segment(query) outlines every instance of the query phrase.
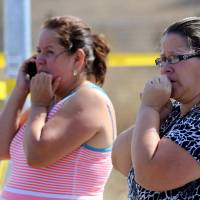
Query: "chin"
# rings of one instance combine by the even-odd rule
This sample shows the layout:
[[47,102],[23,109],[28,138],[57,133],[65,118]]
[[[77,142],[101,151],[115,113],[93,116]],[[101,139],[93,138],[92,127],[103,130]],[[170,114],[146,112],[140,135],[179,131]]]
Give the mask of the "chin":
[[187,101],[184,97],[184,96],[179,95],[181,94],[177,95],[179,94],[173,94],[175,95],[171,96],[171,98],[179,102],[180,103],[186,103]]
[[183,97],[182,92],[183,94],[183,90],[179,87],[174,87],[172,86],[171,98],[172,98],[178,101],[182,98],[180,97]]
[[176,92],[172,90],[171,97],[169,97],[175,100],[178,101],[182,100],[181,99],[181,95]]

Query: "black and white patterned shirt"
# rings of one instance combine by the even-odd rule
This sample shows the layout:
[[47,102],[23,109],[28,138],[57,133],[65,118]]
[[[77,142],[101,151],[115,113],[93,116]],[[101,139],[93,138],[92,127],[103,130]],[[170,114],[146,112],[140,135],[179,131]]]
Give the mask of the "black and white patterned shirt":
[[[190,112],[189,112],[184,116],[180,116],[180,105],[174,101],[172,111],[167,119],[161,124],[160,131],[161,137],[165,137],[170,139],[190,153],[197,161],[200,164],[200,107],[196,106],[193,107]],[[134,171],[135,170],[131,169],[128,176],[128,185],[129,187],[128,200],[200,200],[200,179],[191,182],[179,188],[167,191],[160,192],[156,192],[147,190],[135,182],[134,177]]]

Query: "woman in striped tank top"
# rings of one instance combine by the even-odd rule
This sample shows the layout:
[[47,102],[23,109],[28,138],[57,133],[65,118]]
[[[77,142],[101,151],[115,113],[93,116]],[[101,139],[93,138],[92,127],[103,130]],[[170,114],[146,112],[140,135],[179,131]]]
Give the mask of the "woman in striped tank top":
[[[5,107],[0,116],[0,159],[11,159],[12,166],[10,175],[5,185],[2,195],[2,199],[11,200],[45,200],[49,199],[58,200],[102,200],[104,187],[112,169],[111,158],[111,147],[116,131],[115,113],[111,102],[101,87],[103,84],[106,71],[106,59],[109,49],[103,38],[98,35],[92,34],[90,29],[81,19],[70,16],[64,16],[62,17],[55,17],[46,21],[41,29],[37,45],[37,54],[23,63],[19,71],[16,84]],[[25,100],[29,92],[31,97],[31,106],[27,121],[20,127],[20,118]],[[36,62],[37,72],[35,76],[27,78],[27,67],[30,62]]]

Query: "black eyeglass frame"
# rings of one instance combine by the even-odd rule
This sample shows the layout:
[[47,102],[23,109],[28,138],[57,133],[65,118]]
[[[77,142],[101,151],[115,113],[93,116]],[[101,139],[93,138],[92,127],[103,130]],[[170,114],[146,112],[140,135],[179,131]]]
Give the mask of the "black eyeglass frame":
[[181,55],[175,55],[174,58],[175,56],[177,60],[173,62],[173,60],[168,60],[166,57],[166,61],[161,61],[161,58],[157,58],[155,61],[156,66],[161,67],[162,67],[162,62],[167,62],[169,64],[175,64],[183,60],[187,60],[194,57],[200,57],[200,52],[194,52],[196,53]]

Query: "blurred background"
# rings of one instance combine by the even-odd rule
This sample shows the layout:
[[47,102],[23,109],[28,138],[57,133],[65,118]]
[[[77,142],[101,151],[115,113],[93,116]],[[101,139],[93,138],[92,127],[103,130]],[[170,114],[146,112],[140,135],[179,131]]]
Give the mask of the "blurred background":
[[[136,114],[139,103],[139,93],[142,89],[146,81],[159,73],[158,69],[154,68],[154,60],[159,54],[159,41],[162,33],[167,26],[176,20],[191,16],[200,16],[200,0],[153,0],[149,1],[143,0],[138,1],[134,0],[72,0],[30,0],[30,6],[31,13],[30,17],[31,35],[31,51],[34,52],[38,33],[41,25],[44,20],[50,17],[58,15],[74,15],[80,17],[90,25],[95,32],[105,34],[106,38],[110,45],[112,53],[108,59],[108,73],[104,87],[114,104],[116,111],[118,127],[118,135],[123,130],[134,124]],[[5,35],[4,28],[4,8],[6,0],[0,0],[0,82],[0,109],[9,94],[5,83],[10,77],[5,73],[6,61],[4,54]],[[125,200],[127,193],[127,179],[113,170],[105,189],[104,200]],[[6,164],[1,163],[0,168],[0,183],[2,186],[5,176]],[[11,12],[10,15],[12,15],[12,8],[10,8]],[[19,2],[22,0],[14,0]]]

